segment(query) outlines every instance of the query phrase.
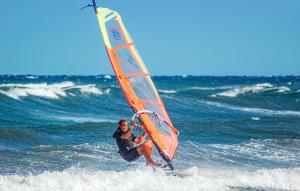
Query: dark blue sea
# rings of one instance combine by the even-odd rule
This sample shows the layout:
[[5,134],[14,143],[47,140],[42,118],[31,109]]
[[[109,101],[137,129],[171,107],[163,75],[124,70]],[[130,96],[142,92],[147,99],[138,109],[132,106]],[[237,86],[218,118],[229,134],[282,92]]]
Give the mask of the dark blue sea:
[[[117,152],[117,146],[111,136],[117,127],[118,120],[124,118],[129,120],[133,113],[129,107],[114,76],[107,75],[89,76],[46,76],[24,75],[1,75],[0,80],[0,191],[23,190],[67,191],[118,190],[264,190],[300,190],[300,76],[266,76],[262,77],[232,76],[221,77],[201,76],[154,76],[153,80],[159,92],[174,125],[179,131],[179,145],[173,164],[176,170],[186,169],[193,166],[197,167],[198,173],[184,178],[172,176],[164,171],[147,168],[143,157],[132,163],[124,162]],[[156,151],[154,158],[162,162]]]

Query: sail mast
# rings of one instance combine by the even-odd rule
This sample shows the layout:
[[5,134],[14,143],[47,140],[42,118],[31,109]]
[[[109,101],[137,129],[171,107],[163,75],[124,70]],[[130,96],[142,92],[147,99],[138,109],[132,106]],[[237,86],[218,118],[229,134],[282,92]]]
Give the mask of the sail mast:
[[97,14],[98,13],[97,8],[97,6],[95,0],[91,0],[93,1],[93,5],[95,13]]

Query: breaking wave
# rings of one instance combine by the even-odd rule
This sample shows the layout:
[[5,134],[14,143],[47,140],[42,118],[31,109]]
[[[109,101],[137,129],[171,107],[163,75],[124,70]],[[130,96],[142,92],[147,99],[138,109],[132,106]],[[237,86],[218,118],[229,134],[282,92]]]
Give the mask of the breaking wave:
[[38,79],[40,77],[37,76],[30,75],[26,76],[26,79]]
[[0,181],[1,191],[20,190],[44,191],[53,190],[67,191],[72,190],[84,190],[88,191],[101,190],[144,190],[148,191],[157,190],[228,190],[254,189],[287,190],[300,190],[300,169],[275,169],[271,170],[265,169],[251,172],[239,170],[228,170],[208,169],[202,168],[198,170],[198,173],[193,176],[182,178],[168,175],[161,171],[155,171],[143,168],[135,170],[129,170],[120,172],[112,171],[90,171],[81,169],[72,168],[61,172],[47,172],[37,175],[19,176],[21,175],[0,176]]
[[251,117],[252,120],[259,121],[261,119],[258,117]]
[[291,89],[285,86],[274,87],[272,84],[268,83],[263,83],[261,84],[256,84],[252,86],[241,87],[232,89],[227,91],[211,95],[213,97],[219,96],[230,97],[237,97],[238,95],[252,93],[258,93],[266,91],[276,91],[279,93],[287,92]]
[[253,108],[245,107],[235,106],[227,104],[223,104],[218,102],[204,101],[199,101],[204,104],[216,107],[224,108],[236,111],[241,111],[245,112],[256,113],[265,115],[269,115],[286,116],[295,116],[299,117],[300,115],[300,111],[281,110],[273,110],[269,109]]
[[110,75],[106,75],[102,78],[108,79],[112,79],[112,76]]
[[210,87],[206,87],[192,86],[194,87],[190,87],[185,90],[205,90],[203,91],[207,90],[209,91],[218,90],[222,90],[234,88],[237,86],[224,86]]
[[107,118],[103,118],[90,116],[54,116],[53,118],[57,119],[55,120],[66,121],[70,121],[80,123],[87,123],[85,122],[94,123],[105,123],[103,122],[111,123],[115,123],[118,121],[116,120],[111,119]]
[[[78,90],[83,94],[90,94],[99,95],[108,94],[110,93],[110,89],[101,90],[93,84],[81,85],[76,85],[72,82],[69,81],[65,81],[65,82],[49,84],[47,83],[40,83],[18,84],[0,84],[0,94],[2,94],[17,100],[21,98],[21,97],[34,96],[54,99],[58,99],[62,97],[66,97],[68,94],[67,90],[77,89]],[[71,93],[70,93],[70,95],[75,95]]]
[[173,94],[178,92],[172,89],[170,90],[158,90],[159,92],[169,94]]

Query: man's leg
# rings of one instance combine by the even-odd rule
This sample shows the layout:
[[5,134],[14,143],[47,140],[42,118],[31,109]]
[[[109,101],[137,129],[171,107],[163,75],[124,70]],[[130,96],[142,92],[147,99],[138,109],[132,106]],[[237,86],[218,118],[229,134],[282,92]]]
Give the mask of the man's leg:
[[151,166],[155,164],[155,163],[152,158],[152,147],[153,149],[152,142],[149,140],[145,142],[141,145],[137,147],[137,150],[139,154],[143,154],[146,159],[146,165],[149,166],[147,165]]

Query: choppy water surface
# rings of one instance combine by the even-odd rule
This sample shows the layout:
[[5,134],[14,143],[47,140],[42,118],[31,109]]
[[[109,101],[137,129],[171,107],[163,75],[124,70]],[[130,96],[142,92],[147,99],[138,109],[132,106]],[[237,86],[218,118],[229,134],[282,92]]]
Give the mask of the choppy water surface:
[[[153,80],[164,102],[175,127],[180,131],[180,145],[174,160],[175,169],[183,169],[193,166],[198,166],[198,175],[184,179],[167,175],[163,172],[145,168],[143,158],[133,163],[125,163],[117,153],[117,148],[111,134],[116,129],[118,120],[122,118],[130,119],[132,113],[114,77],[109,75],[89,76],[36,76],[30,75],[16,76],[0,75],[0,190],[137,190],[144,188],[143,190],[300,190],[300,77],[295,76],[275,77],[208,77],[186,76],[155,76]],[[159,156],[153,153],[158,161]]]

